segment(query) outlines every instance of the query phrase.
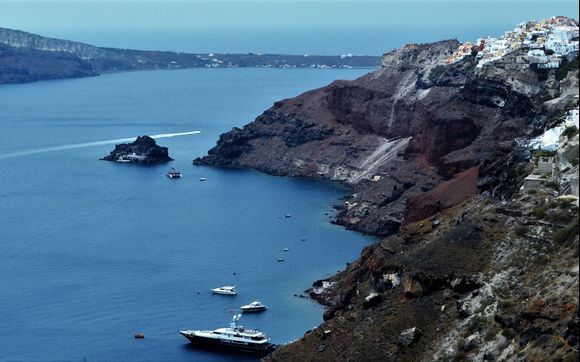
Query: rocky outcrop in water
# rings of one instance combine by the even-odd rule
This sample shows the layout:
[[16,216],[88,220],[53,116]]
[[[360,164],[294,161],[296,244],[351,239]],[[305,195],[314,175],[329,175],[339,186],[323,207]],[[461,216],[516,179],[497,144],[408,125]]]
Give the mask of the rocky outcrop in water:
[[102,160],[124,163],[130,163],[151,164],[168,162],[174,160],[169,156],[167,147],[158,146],[153,138],[144,135],[145,136],[138,136],[134,142],[126,144],[117,144],[114,150],[108,155],[102,158]]

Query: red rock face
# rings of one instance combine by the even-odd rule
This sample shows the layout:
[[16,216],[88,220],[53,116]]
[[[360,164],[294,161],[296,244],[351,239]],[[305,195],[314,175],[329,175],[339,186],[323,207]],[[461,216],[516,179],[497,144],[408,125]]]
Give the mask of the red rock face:
[[[410,45],[384,55],[381,68],[354,81],[336,81],[326,87],[307,92],[297,97],[278,102],[249,125],[222,135],[217,145],[204,157],[193,163],[234,167],[246,167],[277,175],[316,177],[341,180],[353,188],[353,195],[344,206],[336,222],[349,228],[373,234],[386,235],[396,232],[404,219],[415,220],[429,216],[462,201],[480,191],[491,189],[497,174],[503,171],[498,162],[507,162],[514,138],[526,135],[531,121],[542,124],[559,110],[546,110],[541,101],[541,94],[556,89],[558,84],[538,81],[537,75],[516,61],[518,55],[508,56],[491,66],[476,70],[473,61],[467,60],[447,67],[444,72],[432,76],[432,69],[457,47],[457,41],[444,41],[432,44]],[[461,189],[457,194],[440,185],[450,180]]]
[[425,219],[435,214],[465,201],[474,196],[477,191],[477,184],[479,167],[476,166],[458,174],[452,179],[441,183],[436,187],[429,191],[409,198],[406,205],[404,221],[405,224]]

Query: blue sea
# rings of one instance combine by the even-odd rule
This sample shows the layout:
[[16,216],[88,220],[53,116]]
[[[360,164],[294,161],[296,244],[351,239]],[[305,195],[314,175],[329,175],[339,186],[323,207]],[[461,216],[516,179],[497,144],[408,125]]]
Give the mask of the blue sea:
[[[322,321],[322,308],[313,301],[297,297],[315,281],[341,270],[374,239],[331,225],[332,207],[348,191],[333,183],[274,177],[252,171],[192,166],[191,159],[205,154],[222,132],[248,123],[276,101],[339,79],[355,79],[369,70],[192,69],[188,70],[117,73],[91,78],[0,86],[0,361],[230,361],[232,355],[195,350],[177,329],[211,329],[228,325],[236,308],[257,299],[271,307],[262,314],[244,315],[241,321],[246,327],[262,329],[278,344],[294,341]],[[169,148],[174,163],[147,167],[101,161],[119,139],[144,135],[168,135],[157,142]],[[211,295],[208,289],[229,284],[237,285],[240,293],[234,297]],[[183,173],[183,179],[171,180],[164,175],[172,165]],[[200,130],[199,134],[177,136],[171,134]],[[132,338],[137,331],[145,334],[143,341]],[[255,360],[249,355],[235,360]]]

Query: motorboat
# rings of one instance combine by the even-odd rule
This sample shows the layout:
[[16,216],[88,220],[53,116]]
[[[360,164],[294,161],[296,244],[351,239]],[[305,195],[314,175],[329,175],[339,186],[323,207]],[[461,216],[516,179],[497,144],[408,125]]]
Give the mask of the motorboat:
[[230,295],[234,296],[237,295],[237,291],[235,286],[221,286],[223,287],[219,287],[211,289],[212,294]]
[[173,168],[171,168],[171,170],[167,172],[166,176],[172,179],[175,178],[181,178],[182,176],[182,174],[180,172]]
[[220,328],[213,330],[180,330],[179,333],[189,340],[194,345],[200,347],[212,348],[231,351],[255,353],[265,355],[273,351],[276,347],[264,333],[258,330],[247,329],[237,323],[242,315],[237,313],[233,318],[229,328]]
[[265,305],[259,301],[255,301],[251,303],[246,305],[241,306],[240,309],[243,312],[259,312],[264,311],[268,309],[266,305]]

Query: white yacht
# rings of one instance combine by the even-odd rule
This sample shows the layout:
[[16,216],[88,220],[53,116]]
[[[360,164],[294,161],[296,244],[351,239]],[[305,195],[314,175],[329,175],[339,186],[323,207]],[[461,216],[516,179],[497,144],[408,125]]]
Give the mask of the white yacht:
[[234,315],[229,328],[220,328],[213,330],[180,330],[179,332],[193,344],[202,347],[209,347],[228,350],[264,354],[270,353],[275,349],[275,345],[271,343],[269,338],[262,331],[246,329],[242,326],[237,324],[238,320],[241,318],[241,314]]
[[240,308],[242,312],[259,312],[264,311],[268,309],[266,305],[265,305],[259,301],[255,301],[251,303],[246,305],[241,306]]
[[212,294],[230,295],[234,296],[237,295],[237,291],[235,286],[221,286],[223,287],[219,287],[211,289]]
[[182,174],[180,172],[173,168],[171,168],[171,169],[167,174],[166,173],[167,177],[174,179],[172,178],[181,178],[182,176]]

